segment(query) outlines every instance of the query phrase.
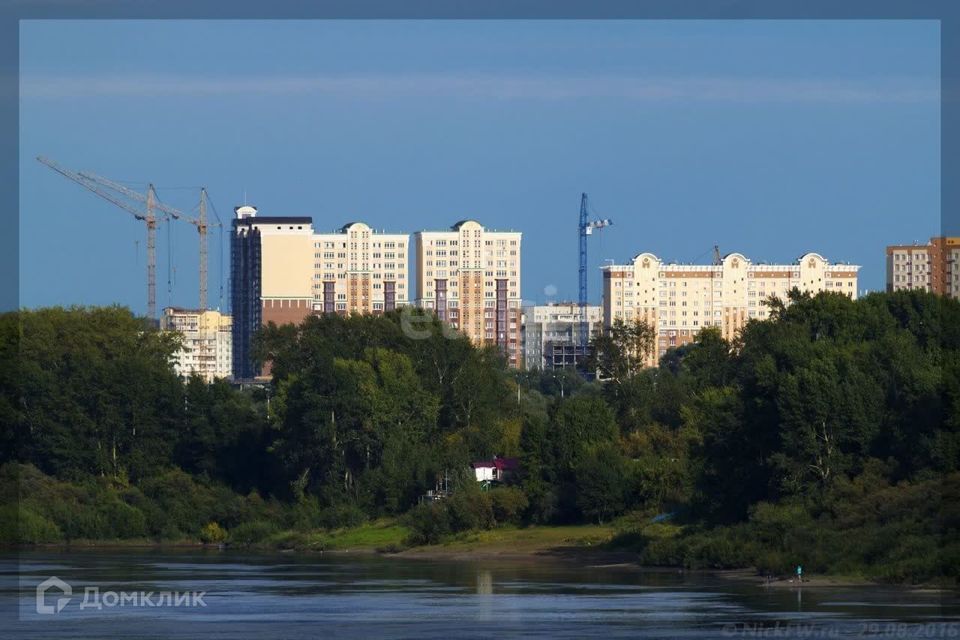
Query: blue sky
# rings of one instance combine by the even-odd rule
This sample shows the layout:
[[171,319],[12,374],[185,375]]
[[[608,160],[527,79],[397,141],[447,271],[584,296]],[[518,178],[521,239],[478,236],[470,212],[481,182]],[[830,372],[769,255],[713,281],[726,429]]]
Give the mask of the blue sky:
[[[204,184],[225,221],[244,196],[265,215],[310,215],[322,231],[359,219],[394,232],[446,227],[468,216],[490,227],[523,230],[523,297],[535,301],[576,297],[578,194],[588,191],[595,215],[614,219],[614,227],[591,239],[590,299],[600,301],[600,265],[645,251],[679,262],[709,261],[713,244],[766,263],[791,261],[806,251],[862,265],[861,288],[883,288],[884,244],[924,240],[939,231],[939,26],[931,21],[477,21],[26,21],[21,23],[20,197],[21,303],[26,306],[114,303],[145,311],[144,231],[140,223],[34,161],[38,154],[133,185],[154,182],[163,201],[184,210],[196,208],[195,191],[181,188]],[[159,233],[158,304],[196,305],[196,231],[182,223]],[[211,303],[217,304],[220,256],[215,241],[211,243]]]

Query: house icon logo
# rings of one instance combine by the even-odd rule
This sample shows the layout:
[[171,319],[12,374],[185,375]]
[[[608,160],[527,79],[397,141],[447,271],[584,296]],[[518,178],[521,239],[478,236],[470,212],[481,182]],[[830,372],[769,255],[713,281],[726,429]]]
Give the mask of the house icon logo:
[[[71,585],[55,576],[45,580],[38,585],[36,589],[36,609],[38,614],[51,615],[61,612],[71,599],[73,591]],[[64,597],[57,598],[55,606],[51,604],[46,604],[46,592],[51,589],[58,589]]]

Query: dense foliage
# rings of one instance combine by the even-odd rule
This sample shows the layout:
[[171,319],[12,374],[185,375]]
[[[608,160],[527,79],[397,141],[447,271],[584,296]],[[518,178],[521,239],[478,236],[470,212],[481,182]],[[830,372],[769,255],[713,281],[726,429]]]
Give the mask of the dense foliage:
[[[269,388],[243,389],[176,378],[169,361],[177,342],[120,308],[43,309],[2,315],[0,475],[19,479],[20,493],[0,495],[0,534],[11,540],[13,513],[19,514],[19,537],[28,542],[105,538],[197,539],[253,544],[285,529],[306,530],[356,525],[374,517],[404,515],[413,543],[431,543],[465,530],[503,526],[615,521],[622,533],[613,543],[638,551],[648,563],[708,567],[752,566],[778,572],[800,561],[811,571],[861,572],[898,581],[958,574],[960,516],[954,508],[960,484],[960,302],[924,293],[873,294],[855,302],[841,295],[795,296],[788,307],[774,300],[771,320],[750,322],[733,344],[709,327],[692,343],[668,352],[654,370],[641,365],[655,341],[645,325],[616,325],[593,345],[600,382],[585,382],[572,372],[511,372],[495,350],[477,348],[431,319],[412,331],[403,312],[379,317],[310,317],[301,326],[265,327],[254,348],[274,377]],[[520,458],[520,469],[501,487],[481,492],[468,469],[469,462],[497,455]],[[453,497],[420,505],[422,496],[446,477]]]

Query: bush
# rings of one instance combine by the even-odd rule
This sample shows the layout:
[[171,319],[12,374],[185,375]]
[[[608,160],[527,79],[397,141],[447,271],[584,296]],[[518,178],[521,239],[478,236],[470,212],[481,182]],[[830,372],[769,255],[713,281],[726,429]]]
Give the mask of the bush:
[[260,543],[279,531],[277,525],[272,522],[259,520],[243,523],[231,529],[229,536],[230,542],[245,545]]
[[97,511],[100,518],[103,533],[108,537],[113,537],[121,539],[139,538],[147,535],[146,517],[140,510],[125,503],[115,498],[106,501],[98,506]]
[[690,540],[685,555],[684,563],[687,567],[697,569],[722,569],[741,568],[750,566],[751,560],[747,555],[743,544],[735,538],[734,528],[720,528],[713,530],[705,531]]
[[16,505],[6,505],[0,508],[0,542],[7,544],[34,544],[56,542],[62,540],[62,534],[56,524],[44,517],[28,509],[20,508]]
[[47,517],[56,523],[62,532],[64,537],[67,541],[79,539],[96,539],[104,537],[103,533],[102,518],[87,504],[64,501],[51,501],[45,509]]
[[493,516],[497,524],[519,524],[524,513],[528,507],[528,500],[524,491],[516,487],[503,487],[494,489],[489,492]]
[[334,529],[348,527],[355,527],[360,525],[367,521],[367,517],[363,510],[353,504],[341,504],[328,507],[322,510],[319,514],[318,520],[320,525],[327,529]]
[[167,524],[156,535],[157,540],[162,541],[181,541],[189,538],[178,528],[172,524]]
[[449,514],[450,529],[455,532],[465,531],[473,529],[489,529],[493,527],[494,521],[491,498],[489,493],[479,492],[458,491],[449,498],[442,502]]
[[0,544],[16,544],[19,540],[18,521],[19,519],[18,508],[16,504],[5,504],[0,507]]
[[323,550],[323,544],[318,540],[313,539],[303,532],[291,531],[282,531],[271,536],[266,542],[277,549],[288,550],[309,547],[314,550]]
[[442,503],[421,504],[409,511],[404,519],[406,525],[411,531],[407,541],[411,545],[436,544],[445,536],[451,533],[450,517],[446,506]]
[[217,522],[209,522],[201,529],[200,536],[201,541],[208,544],[221,543],[225,541],[227,537],[227,533]]
[[183,532],[196,531],[212,519],[213,511],[218,502],[210,489],[179,469],[173,469],[155,477],[147,479],[142,483],[141,488],[145,496],[155,503],[157,508],[148,515],[149,530],[163,532],[175,529]]

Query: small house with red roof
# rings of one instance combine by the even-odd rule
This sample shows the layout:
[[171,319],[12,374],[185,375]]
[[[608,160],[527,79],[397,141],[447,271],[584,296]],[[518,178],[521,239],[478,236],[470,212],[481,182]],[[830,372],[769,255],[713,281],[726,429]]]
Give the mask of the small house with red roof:
[[502,482],[519,468],[519,460],[515,458],[494,457],[491,461],[479,461],[471,464],[478,482]]

